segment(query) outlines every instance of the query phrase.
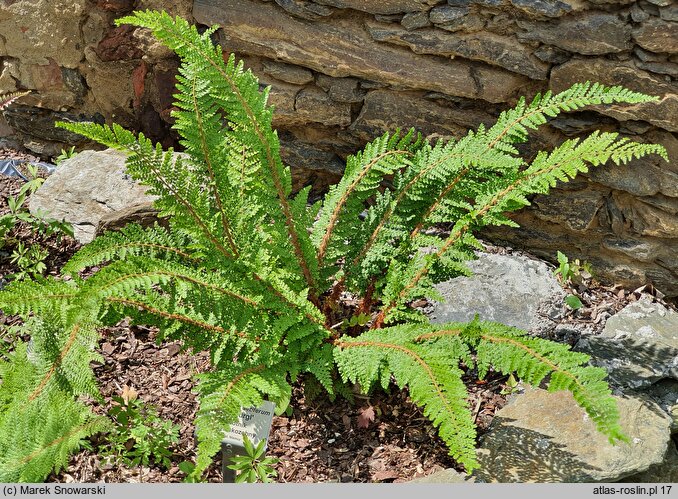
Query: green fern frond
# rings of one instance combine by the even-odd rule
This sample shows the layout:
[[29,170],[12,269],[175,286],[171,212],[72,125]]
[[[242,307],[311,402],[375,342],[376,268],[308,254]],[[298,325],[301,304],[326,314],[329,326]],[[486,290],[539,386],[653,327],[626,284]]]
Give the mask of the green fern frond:
[[[147,10],[118,20],[117,24],[130,24],[149,28],[159,40],[175,51],[182,60],[182,75],[185,82],[191,82],[195,89],[195,82],[201,82],[202,99],[195,97],[192,104],[179,102],[179,108],[191,110],[196,121],[201,113],[204,117],[213,116],[217,109],[227,109],[229,126],[237,135],[238,141],[254,152],[260,165],[271,196],[266,204],[266,215],[281,225],[284,235],[280,234],[284,241],[290,244],[296,258],[296,263],[313,297],[317,293],[316,280],[304,249],[310,247],[309,235],[306,230],[299,231],[288,198],[291,192],[291,174],[288,167],[284,167],[280,158],[278,137],[271,128],[272,110],[266,106],[268,91],[260,92],[257,78],[249,70],[244,72],[242,63],[236,64],[234,55],[225,62],[220,46],[213,45],[208,32],[201,35],[183,19],[177,18],[173,19],[165,13],[159,14]],[[204,139],[192,143],[201,145],[201,154],[204,160]],[[216,127],[218,119],[214,117],[210,123]],[[200,134],[207,127],[198,124]]]
[[67,281],[50,278],[35,277],[35,280],[14,281],[8,286],[0,291],[0,307],[5,313],[26,316],[31,313],[40,314],[52,313],[56,308],[63,309],[68,308],[68,303],[78,297],[78,280]]
[[411,131],[402,137],[398,132],[392,135],[387,133],[367,145],[362,152],[348,158],[343,178],[337,185],[330,188],[322,207],[318,221],[314,227],[314,242],[318,248],[318,260],[320,267],[327,259],[329,266],[326,279],[335,271],[334,262],[345,254],[347,250],[346,240],[354,236],[361,228],[360,214],[364,211],[364,202],[376,193],[384,177],[409,165],[409,158],[420,145],[420,137],[415,137],[415,132]]
[[106,430],[109,426],[108,419],[95,415],[75,397],[82,395],[100,398],[90,365],[94,361],[102,361],[101,357],[95,350],[98,337],[92,324],[65,322],[55,314],[43,318],[32,318],[22,327],[31,333],[30,343],[19,342],[7,363],[0,365],[0,436],[0,480],[6,482],[28,481],[34,482],[43,480],[49,473],[58,471],[67,464],[69,455],[80,447],[83,439],[95,433]]
[[93,415],[90,410],[81,403],[74,400],[66,393],[55,392],[39,403],[35,403],[23,405],[15,404],[0,416],[0,434],[4,436],[0,443],[0,481],[7,483],[18,482],[41,482],[52,472],[57,472],[68,464],[70,455],[82,447],[84,439],[96,433],[110,430],[110,422],[104,417]]
[[548,391],[568,390],[572,392],[577,403],[584,409],[600,431],[609,437],[611,443],[618,440],[628,441],[619,424],[619,411],[608,385],[604,380],[607,374],[605,370],[587,365],[590,359],[588,355],[570,350],[569,346],[530,336],[526,332],[497,323],[475,321],[467,324],[455,323],[439,326],[415,339],[415,343],[428,342],[432,347],[444,349],[456,344],[460,339],[476,352],[476,363],[479,377],[483,378],[490,368],[505,374],[516,374],[518,378],[531,385],[537,386],[548,377]]
[[194,262],[198,259],[190,247],[190,240],[188,236],[180,231],[170,231],[156,224],[146,229],[137,224],[130,224],[118,231],[108,232],[97,238],[77,252],[62,269],[63,274],[74,274],[86,268],[114,260],[123,260],[129,256],[136,256],[161,257],[166,260],[190,261]]
[[457,348],[443,352],[433,349],[422,348],[411,341],[423,332],[418,326],[396,326],[376,331],[369,331],[358,337],[335,342],[336,348],[334,353],[336,362],[343,379],[359,383],[365,394],[373,384],[380,380],[387,386],[392,374],[400,387],[408,386],[411,399],[423,408],[425,414],[438,429],[440,436],[448,446],[451,455],[470,471],[478,466],[475,456],[475,428],[466,402],[467,392],[461,377],[462,373],[457,364],[459,359],[468,357],[468,353],[462,343],[458,341]]

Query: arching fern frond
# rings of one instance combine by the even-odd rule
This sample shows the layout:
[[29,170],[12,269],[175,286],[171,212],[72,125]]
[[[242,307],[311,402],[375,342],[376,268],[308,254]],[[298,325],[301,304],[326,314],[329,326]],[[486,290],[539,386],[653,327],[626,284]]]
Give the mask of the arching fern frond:
[[63,274],[74,274],[88,267],[98,265],[108,261],[123,260],[129,256],[139,256],[160,257],[164,260],[172,260],[197,262],[198,258],[190,247],[191,241],[188,235],[180,231],[170,231],[156,224],[146,229],[137,224],[130,224],[118,231],[111,231],[97,238],[77,252],[62,269]]
[[414,402],[423,407],[424,413],[438,429],[441,437],[449,447],[450,454],[470,471],[478,466],[475,456],[475,429],[466,401],[467,394],[458,364],[460,358],[468,359],[468,351],[461,342],[445,352],[430,348],[423,348],[412,341],[422,330],[416,326],[395,326],[387,329],[369,331],[358,337],[336,341],[335,359],[343,379],[359,383],[365,394],[376,381],[387,387],[392,374],[400,388],[408,387],[410,396]]
[[57,472],[67,464],[70,454],[79,448],[86,437],[109,428],[108,418],[94,415],[91,410],[75,398],[81,395],[99,396],[90,365],[91,361],[100,361],[101,357],[95,351],[97,336],[91,324],[80,322],[64,323],[58,315],[52,314],[43,319],[33,318],[23,328],[31,333],[30,343],[18,343],[8,362],[0,365],[0,433],[3,437],[0,442],[0,480],[4,482],[26,481],[31,482],[41,481],[51,472]]
[[568,390],[572,392],[577,403],[585,410],[600,432],[608,436],[611,442],[628,440],[619,423],[619,412],[608,385],[604,380],[607,374],[604,369],[587,365],[590,359],[588,355],[570,350],[569,346],[540,338],[529,336],[526,332],[497,323],[476,321],[466,324],[457,323],[440,326],[414,339],[417,344],[427,344],[432,348],[444,350],[457,343],[460,339],[476,352],[476,363],[479,378],[483,378],[490,368],[505,374],[516,374],[518,378],[531,385],[537,386],[548,377],[548,391]]

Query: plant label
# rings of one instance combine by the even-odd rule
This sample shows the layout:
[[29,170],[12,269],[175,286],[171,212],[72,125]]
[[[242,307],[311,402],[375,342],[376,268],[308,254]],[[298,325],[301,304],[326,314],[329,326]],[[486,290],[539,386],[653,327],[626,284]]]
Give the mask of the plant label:
[[232,457],[246,454],[243,441],[243,434],[247,435],[255,447],[262,439],[268,440],[275,408],[275,403],[266,400],[261,406],[242,408],[237,423],[231,424],[230,431],[226,432],[221,444],[222,450],[222,470],[224,483],[234,483],[236,476],[235,471],[228,468],[228,465],[232,463]]
[[246,434],[255,446],[263,439],[268,440],[275,408],[275,403],[266,400],[261,406],[242,408],[237,423],[232,424],[229,432],[225,433],[223,443],[228,443],[239,447],[243,445],[243,434]]

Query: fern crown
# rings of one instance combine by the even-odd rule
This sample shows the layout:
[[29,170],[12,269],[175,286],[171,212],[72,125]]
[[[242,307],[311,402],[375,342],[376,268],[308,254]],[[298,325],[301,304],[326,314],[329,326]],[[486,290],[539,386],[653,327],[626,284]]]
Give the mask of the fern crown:
[[[84,393],[98,395],[88,363],[95,357],[96,327],[130,316],[137,323],[158,326],[161,339],[181,340],[187,349],[210,351],[213,369],[196,376],[200,405],[196,422],[199,443],[195,474],[200,477],[219,449],[222,432],[236,419],[241,407],[272,400],[282,412],[291,398],[292,385],[298,378],[333,395],[346,392],[345,382],[355,382],[365,391],[394,382],[404,388],[438,429],[452,456],[470,471],[476,468],[475,430],[461,377],[464,369],[476,368],[481,378],[491,370],[516,374],[531,385],[547,380],[549,390],[569,390],[599,428],[613,440],[624,439],[603,370],[587,366],[588,356],[504,325],[476,320],[467,324],[433,325],[409,303],[420,297],[437,298],[432,284],[469,272],[464,264],[480,246],[473,233],[486,225],[515,225],[505,214],[530,204],[528,198],[607,161],[617,164],[652,153],[667,157],[661,145],[635,143],[607,131],[568,141],[529,160],[521,157],[516,146],[528,140],[529,133],[560,113],[592,105],[650,102],[657,99],[622,88],[582,82],[558,94],[545,92],[502,113],[493,127],[482,127],[457,140],[430,142],[413,131],[386,133],[349,158],[342,180],[329,190],[322,203],[308,204],[309,187],[293,195],[290,170],[281,161],[279,139],[271,127],[272,109],[266,105],[268,89],[261,90],[256,76],[210,41],[216,27],[202,33],[182,19],[147,10],[117,21],[147,28],[181,58],[173,124],[186,154],[178,156],[119,126],[103,126],[90,123],[61,123],[61,127],[127,153],[127,171],[158,197],[157,206],[169,220],[169,228],[131,226],[101,236],[78,252],[64,268],[71,280],[53,278],[17,283],[0,293],[0,307],[6,312],[35,316],[32,343],[20,345],[2,367],[0,434],[8,436],[17,425],[34,428],[49,420],[42,434],[25,443],[0,439],[0,480],[41,479],[86,437],[104,426],[77,398]],[[431,235],[430,229],[443,222],[452,227],[445,239]],[[347,292],[358,298],[358,307],[348,307],[339,298]],[[95,265],[102,268],[86,280],[79,277],[79,271]],[[368,316],[366,325],[354,325],[356,316]]]

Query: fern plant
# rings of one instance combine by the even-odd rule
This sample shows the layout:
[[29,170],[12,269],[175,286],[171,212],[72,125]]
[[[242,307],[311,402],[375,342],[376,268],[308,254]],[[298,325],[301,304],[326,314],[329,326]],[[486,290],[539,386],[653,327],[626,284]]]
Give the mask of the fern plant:
[[[159,197],[156,205],[170,220],[169,228],[131,226],[101,236],[78,252],[63,269],[69,280],[52,278],[16,283],[0,294],[0,307],[10,313],[58,318],[68,340],[50,348],[61,350],[20,388],[16,400],[7,400],[11,412],[16,403],[31,407],[35,400],[23,394],[51,386],[77,395],[63,364],[77,377],[90,378],[87,356],[72,357],[71,343],[89,341],[95,327],[129,316],[136,322],[159,327],[161,339],[180,340],[189,348],[211,352],[212,369],[196,377],[200,405],[195,424],[199,443],[194,476],[199,478],[220,448],[223,432],[236,420],[241,408],[271,400],[284,412],[296,379],[314,380],[332,396],[348,381],[365,391],[394,382],[405,388],[437,428],[451,455],[470,472],[478,466],[474,448],[476,435],[461,377],[463,367],[476,368],[481,378],[492,368],[536,385],[547,379],[549,390],[568,390],[610,441],[624,439],[603,370],[587,366],[588,356],[504,325],[477,320],[464,324],[433,325],[409,304],[420,297],[437,298],[433,284],[469,272],[464,263],[480,245],[472,233],[487,224],[515,225],[504,213],[526,206],[531,193],[545,193],[557,183],[610,160],[618,164],[652,153],[667,157],[661,145],[633,143],[612,133],[594,133],[583,139],[571,139],[527,162],[515,148],[550,117],[589,105],[648,102],[656,99],[622,88],[583,83],[557,94],[547,92],[502,113],[493,127],[481,127],[458,140],[425,141],[416,132],[384,134],[348,160],[343,178],[319,203],[308,205],[309,187],[292,196],[290,169],[281,162],[279,138],[271,126],[272,109],[266,105],[268,89],[261,90],[256,77],[210,41],[216,26],[201,34],[184,20],[148,10],[117,21],[147,28],[181,58],[173,124],[186,154],[178,156],[116,125],[64,124],[60,126],[127,153],[127,171]],[[442,221],[453,224],[449,235],[441,240],[428,230]],[[346,291],[358,298],[359,306],[350,308],[340,299]],[[80,270],[96,265],[102,268],[85,280],[79,277]],[[31,461],[27,450],[19,454],[23,463]],[[59,380],[49,373],[65,371]]]

